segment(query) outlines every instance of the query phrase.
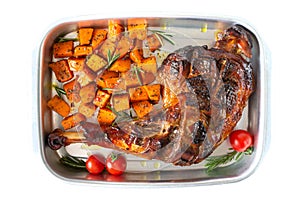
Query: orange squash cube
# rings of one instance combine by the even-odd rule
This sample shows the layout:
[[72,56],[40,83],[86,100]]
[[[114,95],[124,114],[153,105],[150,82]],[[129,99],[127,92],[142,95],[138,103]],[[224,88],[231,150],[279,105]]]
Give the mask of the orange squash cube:
[[68,62],[68,61],[64,59],[59,61],[50,63],[49,66],[55,74],[56,78],[59,82],[64,82],[68,81],[74,77],[74,75],[72,71],[71,71],[69,67]]
[[95,29],[93,33],[91,44],[91,45],[93,48],[94,49],[95,49],[103,43],[107,37],[107,30],[101,29]]
[[100,108],[98,114],[97,119],[100,125],[111,125],[117,116],[112,112],[113,111],[107,108]]
[[60,115],[64,117],[68,116],[70,112],[71,109],[69,105],[61,98],[57,95],[56,95],[50,99],[47,103],[48,107]]
[[90,44],[90,41],[92,37],[94,29],[92,28],[80,28],[78,31],[78,36],[80,45],[86,45]]
[[79,91],[81,87],[79,83],[79,82],[74,79],[74,80],[71,81],[63,85],[63,89],[65,90],[66,94],[67,97],[70,102],[79,102],[80,100]]
[[95,111],[95,105],[92,103],[87,103],[85,104],[81,103],[78,108],[78,112],[82,114],[86,117],[88,118],[92,117]]
[[129,97],[130,96],[126,93],[121,93],[123,94],[114,94],[112,97],[112,105],[113,107],[117,112],[126,110],[130,108]]
[[80,46],[76,46],[74,50],[74,55],[75,57],[86,56],[92,53],[93,49],[91,46],[90,46],[78,45]]
[[109,71],[121,72],[122,73],[129,71],[131,67],[131,60],[129,59],[119,59],[117,60],[113,63],[109,69]]
[[62,58],[69,57],[73,55],[73,41],[68,41],[64,42],[59,42],[54,44],[53,47],[53,56],[56,58]]
[[124,32],[125,29],[121,22],[121,20],[109,20],[108,23],[108,38],[113,39],[111,40],[116,41],[117,38],[120,37],[122,32]]
[[161,85],[159,84],[155,84],[151,85],[147,85],[142,87],[145,88],[145,89],[150,100],[154,102],[158,102],[160,100],[161,90]]
[[138,117],[138,118],[142,118],[151,112],[153,108],[153,105],[148,101],[138,101],[140,102],[136,102],[132,104],[132,106],[136,113]]
[[142,18],[131,18],[133,19],[128,19],[127,23],[128,25],[129,38],[134,39],[145,40],[147,36],[147,20]]
[[150,34],[152,35],[147,36],[147,43],[150,51],[154,52],[154,51],[158,49],[162,46],[161,41],[158,37],[159,37],[159,36],[155,34]]
[[85,58],[81,58],[71,57],[68,59],[68,65],[69,63],[70,70],[75,71],[82,71],[84,67],[85,62]]
[[71,129],[72,128],[76,126],[82,122],[86,121],[86,117],[82,114],[80,113],[76,113],[72,115],[70,115],[64,118],[61,122],[61,124],[65,130]]
[[148,57],[144,59],[139,63],[138,62],[138,67],[139,67],[146,72],[153,72],[151,73],[156,74],[157,72],[157,65],[156,58],[155,56],[151,56],[149,57]]
[[148,96],[147,92],[144,87],[140,86],[139,87],[129,88],[128,90],[130,98],[130,100],[131,102],[144,101],[149,99]]
[[97,106],[101,108],[105,107],[109,100],[111,95],[107,93],[106,92],[101,90],[97,90],[95,98],[93,101],[93,105],[94,104]]

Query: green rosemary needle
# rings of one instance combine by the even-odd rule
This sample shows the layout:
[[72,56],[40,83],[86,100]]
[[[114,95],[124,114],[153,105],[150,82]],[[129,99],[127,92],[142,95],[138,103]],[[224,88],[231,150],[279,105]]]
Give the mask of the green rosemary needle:
[[62,88],[58,87],[57,85],[53,85],[54,88],[57,94],[61,99],[62,97],[62,95],[66,95],[66,91]]
[[246,155],[250,155],[252,154],[254,149],[253,147],[249,147],[246,151],[243,152],[239,152],[232,149],[230,149],[231,151],[224,155],[216,156],[212,156],[207,158],[206,161],[205,167],[206,167],[208,172],[209,172],[222,165],[225,165],[231,162],[232,161],[236,161],[236,162],[240,160]]

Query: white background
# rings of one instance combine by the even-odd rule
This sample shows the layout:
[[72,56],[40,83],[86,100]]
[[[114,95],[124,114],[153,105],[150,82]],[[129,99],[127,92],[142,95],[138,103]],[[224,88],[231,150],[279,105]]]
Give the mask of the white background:
[[[57,198],[102,198],[106,197],[113,198],[173,197],[188,198],[270,198],[275,197],[296,198],[298,194],[300,171],[298,162],[300,133],[299,128],[299,82],[300,62],[296,59],[300,58],[299,41],[300,36],[299,7],[296,1],[282,1],[278,3],[271,1],[232,1],[228,0],[222,1],[209,0],[205,1],[176,0],[170,1],[155,0],[143,1],[116,0],[110,1],[90,1],[86,0],[78,1],[53,0],[45,1],[15,1],[11,0],[0,6],[0,74],[1,96],[0,100],[1,136],[1,154],[0,175],[1,185],[0,198],[13,198],[22,196],[26,198]],[[36,114],[31,110],[36,98],[32,91],[36,70],[37,49],[42,37],[50,26],[62,18],[92,14],[118,14],[123,12],[134,15],[138,13],[151,12],[225,16],[231,16],[240,18],[252,24],[266,43],[271,53],[271,75],[272,79],[271,90],[271,112],[270,116],[271,124],[271,142],[267,154],[254,174],[241,182],[221,185],[177,188],[119,188],[87,185],[76,185],[61,180],[51,174],[46,168],[41,160],[37,144],[37,132],[32,128],[36,122]]]

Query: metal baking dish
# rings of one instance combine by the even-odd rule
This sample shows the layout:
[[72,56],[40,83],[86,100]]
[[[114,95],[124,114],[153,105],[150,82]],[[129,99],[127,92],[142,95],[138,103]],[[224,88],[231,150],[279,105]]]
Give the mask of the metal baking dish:
[[[208,174],[204,167],[205,161],[197,165],[183,167],[166,164],[156,160],[145,160],[128,155],[128,167],[127,172],[120,176],[116,177],[112,177],[108,175],[92,176],[85,172],[72,169],[66,167],[59,162],[59,158],[65,151],[65,149],[56,151],[52,150],[47,146],[46,139],[47,134],[53,130],[59,123],[60,118],[47,108],[47,102],[54,93],[51,87],[53,79],[52,74],[48,67],[48,63],[52,60],[51,52],[53,43],[58,36],[75,31],[81,27],[106,27],[109,17],[86,16],[66,20],[58,23],[48,30],[41,43],[40,47],[38,64],[38,94],[37,98],[38,110],[38,128],[40,151],[43,162],[50,172],[59,178],[70,182],[87,183],[106,185],[161,186],[184,185],[199,185],[216,184],[240,181],[252,174],[260,162],[263,156],[268,138],[268,77],[268,68],[265,48],[260,38],[252,27],[243,21],[228,18],[191,16],[162,16],[158,17],[146,16],[141,16],[147,19],[149,27],[157,27],[176,32],[176,46],[166,46],[167,51],[171,52],[181,47],[188,45],[211,45],[214,40],[216,32],[227,28],[234,24],[238,24],[248,29],[251,35],[253,44],[253,61],[256,83],[256,90],[250,98],[237,128],[247,129],[254,133],[255,141],[255,152],[251,156],[247,156],[237,163],[218,168]],[[79,143],[66,147],[66,150],[74,155],[83,156],[87,154],[84,148]],[[221,154],[230,147],[226,141],[211,155]],[[118,17],[118,19],[125,20],[127,17]],[[101,149],[105,154],[105,149]]]

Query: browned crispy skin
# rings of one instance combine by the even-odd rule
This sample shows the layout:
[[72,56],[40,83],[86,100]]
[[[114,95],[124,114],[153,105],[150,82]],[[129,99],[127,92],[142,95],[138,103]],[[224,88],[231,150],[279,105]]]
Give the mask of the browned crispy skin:
[[162,108],[151,115],[146,116],[137,120],[127,121],[124,123],[119,123],[118,126],[105,128],[105,132],[109,140],[119,149],[135,155],[150,159],[157,159],[177,165],[185,166],[198,163],[200,162],[213,152],[228,136],[242,116],[242,112],[247,103],[249,97],[254,90],[254,78],[253,71],[250,60],[252,56],[251,51],[252,44],[248,33],[242,28],[238,26],[233,26],[225,31],[221,39],[217,41],[214,47],[210,48],[206,46],[187,46],[176,51],[168,56],[163,62],[157,73],[156,79],[160,84],[164,94],[168,94],[168,96],[163,96],[163,103]]

